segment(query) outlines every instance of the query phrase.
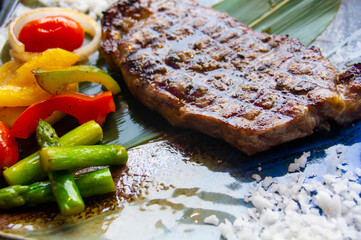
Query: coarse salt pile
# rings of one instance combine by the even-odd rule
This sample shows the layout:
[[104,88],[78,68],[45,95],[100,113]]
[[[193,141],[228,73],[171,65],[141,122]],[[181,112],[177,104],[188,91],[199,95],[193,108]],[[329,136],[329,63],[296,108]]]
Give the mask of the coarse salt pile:
[[[219,225],[222,236],[228,239],[250,239],[254,240],[259,239],[361,239],[361,200],[360,196],[361,190],[361,177],[361,169],[356,169],[355,174],[342,168],[337,168],[336,174],[328,174],[324,175],[321,181],[305,174],[301,172],[286,174],[286,181],[279,182],[276,178],[268,177],[258,183],[256,188],[252,188],[244,198],[245,202],[251,202],[254,207],[248,209],[246,214],[237,217],[233,224],[227,220]],[[296,165],[293,165],[289,170],[294,171],[305,166],[305,160],[311,153],[305,153],[301,158],[295,161]]]

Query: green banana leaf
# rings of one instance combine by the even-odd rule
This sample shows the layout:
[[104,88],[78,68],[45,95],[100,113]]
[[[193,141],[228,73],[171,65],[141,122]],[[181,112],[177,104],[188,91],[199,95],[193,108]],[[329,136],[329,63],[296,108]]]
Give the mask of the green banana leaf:
[[226,12],[252,28],[259,31],[263,31],[272,34],[276,34],[289,35],[290,37],[299,39],[304,45],[308,46],[323,32],[335,16],[340,6],[341,0],[225,0],[215,5],[214,8],[220,11]]

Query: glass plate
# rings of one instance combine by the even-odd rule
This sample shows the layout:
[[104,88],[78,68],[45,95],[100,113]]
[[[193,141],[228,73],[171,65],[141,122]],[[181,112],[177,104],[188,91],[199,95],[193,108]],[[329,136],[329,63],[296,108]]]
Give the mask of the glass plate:
[[[115,167],[111,168],[117,188],[117,193],[86,199],[86,210],[78,216],[66,217],[59,215],[55,204],[48,204],[33,208],[21,208],[0,212],[0,236],[6,238],[63,239],[222,239],[219,227],[203,223],[206,216],[215,215],[222,223],[226,219],[233,222],[238,215],[246,212],[251,205],[244,201],[244,196],[250,188],[255,188],[254,173],[262,178],[269,176],[283,181],[283,177],[289,175],[287,166],[306,151],[311,153],[303,172],[316,178],[320,178],[327,173],[333,174],[335,170],[334,157],[336,153],[347,159],[346,168],[353,171],[360,167],[361,145],[361,122],[357,122],[347,127],[332,126],[330,131],[317,131],[311,136],[276,147],[269,151],[248,157],[222,141],[191,131],[186,132],[171,128],[167,129],[166,134],[152,141],[129,150],[129,163],[123,167]],[[338,69],[342,69],[358,60],[361,55],[359,50],[355,51],[358,42],[361,26],[359,15],[361,11],[361,2],[357,0],[343,1],[339,12],[334,21],[315,43],[328,56]],[[105,128],[114,126],[107,122]],[[340,59],[340,55],[352,57]]]

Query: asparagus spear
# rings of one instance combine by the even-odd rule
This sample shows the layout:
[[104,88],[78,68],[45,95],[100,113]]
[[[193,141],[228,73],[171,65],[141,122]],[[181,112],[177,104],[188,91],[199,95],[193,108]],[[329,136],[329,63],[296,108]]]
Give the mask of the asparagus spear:
[[102,169],[86,173],[73,176],[78,187],[82,197],[88,197],[96,195],[100,195],[111,192],[115,192],[116,188],[110,171],[109,168],[106,168]]
[[[9,185],[25,185],[42,180],[48,175],[43,169],[40,164],[39,151],[38,151],[20,161],[14,165],[6,169],[3,173],[6,180]],[[102,130],[99,124],[94,121],[90,121],[74,129],[66,134],[60,138],[60,145],[65,146],[85,145],[89,145],[94,144],[101,140],[103,136]]]
[[28,186],[24,186],[17,185],[1,189],[0,192],[0,208],[2,209],[6,209],[23,205],[25,204],[25,200],[24,195],[27,191],[28,190]]
[[84,146],[62,147],[50,147],[41,149],[40,154],[40,159],[42,166],[45,171],[50,171],[72,169],[77,169],[84,168],[92,166],[102,166],[113,165],[126,164],[128,157],[127,152],[125,147],[118,145],[93,145],[91,146]]
[[[50,181],[45,181],[41,182],[37,182],[26,186],[28,186],[28,190],[25,194],[25,204],[29,206],[35,206],[41,204],[41,203],[52,202],[56,201],[52,190],[51,183]],[[17,186],[23,186],[21,185],[14,185],[9,187],[7,188],[9,188]],[[0,208],[2,207],[0,204]]]
[[[85,207],[85,205],[78,188],[74,180],[72,173],[65,171],[56,171],[54,172],[48,172],[48,176],[51,182],[52,190],[59,207],[60,212],[65,215],[72,215],[77,214],[83,211]],[[42,120],[39,120],[36,130],[36,137],[39,144],[41,148],[48,147],[53,147],[60,146],[59,138],[54,128],[48,123]]]
[[39,120],[36,130],[36,138],[38,143],[41,148],[49,147],[53,147],[60,146],[60,140],[54,128],[48,123],[42,120]]
[[79,213],[83,211],[85,207],[85,205],[78,188],[74,180],[73,175],[66,170],[62,171],[56,171],[49,173],[49,178],[51,183],[52,189],[54,195],[60,211],[64,215],[74,215]]
[[[0,189],[0,209],[8,209],[12,207],[20,206],[25,204],[29,206],[35,206],[47,202],[52,202],[56,201],[56,200],[53,194],[50,181],[46,181],[42,182],[38,182],[28,185],[15,185]],[[77,175],[74,176],[75,181],[82,196],[87,197],[113,192],[116,190],[111,173],[109,168],[103,168],[95,171]]]

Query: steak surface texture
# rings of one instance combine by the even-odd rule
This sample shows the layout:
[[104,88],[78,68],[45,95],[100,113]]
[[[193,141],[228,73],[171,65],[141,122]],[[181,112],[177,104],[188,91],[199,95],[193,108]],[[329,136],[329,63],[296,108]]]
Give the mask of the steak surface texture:
[[149,108],[158,112],[174,126],[194,129],[215,137],[223,139],[248,155],[267,150],[273,146],[312,134],[315,128],[326,121],[334,120],[340,124],[346,124],[360,118],[360,81],[357,68],[340,78],[329,61],[325,59],[317,48],[307,48],[297,40],[280,35],[271,35],[255,31],[229,15],[199,5],[191,0],[118,0],[104,14],[102,21],[103,36],[101,50],[107,61],[111,66],[121,71],[128,88],[135,97]]

